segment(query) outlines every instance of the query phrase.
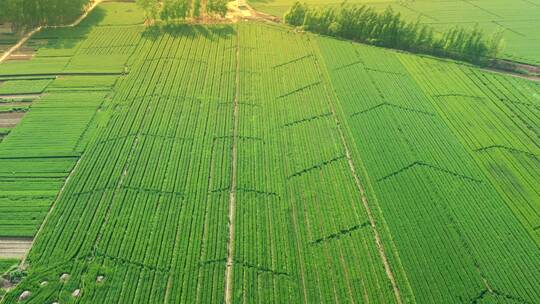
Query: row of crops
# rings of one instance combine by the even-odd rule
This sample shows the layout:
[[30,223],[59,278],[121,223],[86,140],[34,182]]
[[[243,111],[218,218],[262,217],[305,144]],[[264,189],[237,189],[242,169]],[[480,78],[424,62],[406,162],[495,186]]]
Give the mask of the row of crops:
[[[388,231],[388,242],[394,250],[393,264],[404,271],[406,280],[401,282],[402,291],[406,296],[419,302],[440,303],[473,302],[485,297],[492,297],[498,300],[511,299],[525,303],[539,302],[538,284],[540,258],[531,227],[524,227],[513,212],[516,204],[531,218],[538,213],[530,208],[539,204],[537,189],[538,179],[537,138],[514,116],[500,104],[486,105],[492,101],[510,103],[486,96],[499,85],[476,79],[482,76],[503,80],[508,78],[487,75],[469,68],[462,76],[458,65],[384,51],[374,48],[319,37],[320,47],[342,109],[342,116],[350,131],[350,142],[355,143],[358,166],[364,166],[364,179],[370,190],[370,201],[377,203],[380,213],[380,221],[386,224]],[[483,155],[492,147],[506,146],[508,141],[517,142],[508,149],[492,149],[496,156],[518,154],[517,158],[528,159],[520,165],[530,165],[528,175],[511,164],[499,163],[498,159],[486,160]],[[516,97],[512,100],[530,104],[538,95],[535,85],[525,84],[530,99]],[[526,115],[534,116],[534,106],[530,106]],[[522,196],[508,197],[521,190]],[[503,188],[515,187],[513,193]],[[514,174],[520,177],[510,182]],[[506,80],[515,84],[516,80]]]
[[[233,254],[233,302],[273,301],[280,302],[316,301],[356,301],[360,294],[365,301],[394,302],[395,298],[375,243],[374,233],[349,167],[332,104],[328,99],[329,89],[309,40],[299,40],[295,34],[262,25],[241,25],[237,27],[202,27],[172,34],[163,32],[158,39],[143,39],[132,58],[130,73],[117,84],[103,121],[89,141],[80,160],[28,257],[32,266],[29,276],[19,288],[7,296],[6,303],[15,301],[23,290],[32,291],[28,303],[73,300],[73,291],[83,288],[80,302],[221,302],[224,296],[226,260]],[[238,174],[234,251],[227,253],[227,246],[230,241],[227,218],[231,181],[234,99],[238,102]],[[292,52],[284,53],[259,46],[277,40],[290,46]],[[335,272],[325,273],[319,270],[331,266]],[[264,55],[269,61],[258,60]]]
[[[132,58],[133,64],[128,75],[117,84],[109,106],[104,110],[106,118],[90,141],[79,163],[30,254],[31,272],[23,287],[36,294],[28,300],[31,304],[70,298],[73,290],[84,287],[80,300],[91,303],[178,302],[215,302],[223,298],[225,263],[214,262],[226,258],[228,194],[231,140],[232,107],[235,74],[234,63],[236,45],[232,27],[201,28],[205,35],[193,32],[161,33],[157,39],[143,39]],[[7,297],[7,302],[16,301],[18,296],[16,292]],[[66,272],[70,277],[67,282],[58,280]],[[43,281],[50,282],[44,287],[35,289]],[[103,283],[96,282],[99,276],[105,277]]]
[[374,234],[346,158],[346,152],[341,140],[326,81],[320,73],[321,66],[309,40],[279,28],[254,24],[243,24],[239,26],[240,46],[240,71],[238,167],[238,197],[236,205],[233,299],[235,303],[280,302],[289,303],[363,302],[392,303],[395,299],[375,244]]
[[[6,132],[0,145],[0,211],[3,215],[0,219],[0,236],[17,237],[31,237],[35,235],[56,197],[90,139],[106,116],[103,109],[107,108],[112,89],[120,75],[126,72],[127,56],[133,52],[143,27],[133,27],[128,30],[137,35],[124,35],[125,29],[121,27],[95,27],[83,26],[72,29],[47,29],[40,32],[31,39],[27,44],[38,48],[34,57],[29,61],[13,60],[3,63],[0,68],[0,109],[6,109],[10,112],[23,110],[28,112],[16,127]],[[113,37],[116,44],[111,43],[109,37]],[[121,43],[124,47],[118,48]]]
[[[56,181],[43,205],[47,209],[71,172],[28,257],[28,277],[4,298],[3,303],[17,303],[25,290],[31,293],[24,303],[222,303],[228,294],[232,303],[304,303],[357,302],[388,303],[539,302],[538,207],[538,85],[494,75],[466,67],[295,32],[282,27],[255,23],[207,26],[182,26],[146,31],[122,19],[122,25],[44,31],[33,40],[39,47],[34,60],[67,56],[67,65],[54,73],[64,74],[50,82],[21,124],[0,144],[0,170],[15,181],[5,188],[27,194],[24,181]],[[4,203],[13,213],[25,206],[11,196]],[[38,186],[31,202],[42,195]]]

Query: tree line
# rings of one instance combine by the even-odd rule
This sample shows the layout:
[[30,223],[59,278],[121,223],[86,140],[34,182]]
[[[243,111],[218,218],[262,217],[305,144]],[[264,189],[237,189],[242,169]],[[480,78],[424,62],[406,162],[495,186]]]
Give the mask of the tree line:
[[153,21],[160,20],[165,22],[182,21],[188,18],[198,18],[204,15],[214,15],[224,17],[227,12],[227,0],[208,0],[204,3],[199,0],[136,0],[137,4],[144,10],[146,18]]
[[90,1],[88,0],[0,0],[0,23],[11,23],[14,30],[21,30],[41,25],[60,25],[69,23],[77,19],[82,13]]
[[495,58],[502,48],[502,33],[498,32],[488,37],[476,27],[469,29],[457,27],[448,30],[442,33],[438,33],[430,26],[421,24],[418,20],[414,22],[405,21],[400,14],[393,11],[391,7],[381,12],[365,5],[359,6],[352,6],[344,3],[336,8],[331,7],[319,8],[311,7],[297,1],[284,15],[284,22],[294,26],[298,26],[307,31],[343,38],[374,45],[449,58],[471,62],[477,64],[484,64],[491,58]]

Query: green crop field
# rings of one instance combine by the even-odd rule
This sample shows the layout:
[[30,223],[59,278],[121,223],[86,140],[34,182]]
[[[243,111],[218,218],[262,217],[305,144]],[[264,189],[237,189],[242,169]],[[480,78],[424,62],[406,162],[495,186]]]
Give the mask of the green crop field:
[[[44,29],[27,42],[36,49],[32,60],[0,63],[0,95],[33,95],[27,114],[0,142],[0,237],[36,237],[24,264],[28,275],[2,298],[0,303],[484,303],[540,303],[540,83],[484,70],[464,63],[394,51],[296,31],[286,26],[253,21],[210,25],[179,25],[157,28],[143,25],[142,12],[132,3],[104,3],[76,28]],[[0,260],[0,273],[14,262]],[[479,7],[485,2],[478,0],[461,4]],[[451,7],[453,1],[432,3]]]
[[[382,10],[390,6],[394,10],[411,21],[419,21],[423,24],[430,25],[441,31],[457,26],[467,28],[477,26],[483,31],[488,34],[503,32],[504,42],[503,52],[500,57],[526,63],[540,65],[540,17],[540,5],[539,1],[517,0],[474,0],[470,1],[456,0],[441,1],[429,0],[407,0],[403,1],[391,0],[353,0],[345,2],[352,5],[365,5]],[[298,0],[250,0],[249,2],[255,9],[280,17]],[[327,0],[306,0],[300,2],[318,6],[332,6],[337,8],[343,1]]]

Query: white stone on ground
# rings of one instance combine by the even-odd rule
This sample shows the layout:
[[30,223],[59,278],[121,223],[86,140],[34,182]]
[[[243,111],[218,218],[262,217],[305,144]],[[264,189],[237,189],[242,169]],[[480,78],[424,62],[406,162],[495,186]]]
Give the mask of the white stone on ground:
[[30,291],[26,290],[27,291],[23,291],[23,293],[19,296],[18,300],[21,301],[25,300],[30,297],[31,294]]
[[81,293],[81,290],[79,289],[77,289],[73,291],[72,296],[75,297],[79,297]]

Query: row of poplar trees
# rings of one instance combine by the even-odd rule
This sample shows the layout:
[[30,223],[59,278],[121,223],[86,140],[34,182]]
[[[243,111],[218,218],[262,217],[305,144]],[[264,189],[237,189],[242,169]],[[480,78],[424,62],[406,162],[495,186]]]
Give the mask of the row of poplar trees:
[[198,18],[204,14],[209,15],[217,15],[223,17],[227,14],[227,0],[206,0],[206,6],[203,8],[201,0],[136,0],[137,4],[143,9],[148,20],[161,20],[167,22],[178,20],[184,20],[187,18]]
[[0,23],[11,23],[15,30],[21,30],[41,25],[57,25],[69,23],[77,19],[83,11],[90,0],[0,0]]
[[488,37],[476,27],[470,29],[458,28],[453,28],[441,33],[436,32],[432,27],[415,22],[408,22],[403,19],[400,14],[393,11],[391,7],[381,12],[367,6],[354,6],[343,4],[336,8],[329,7],[321,8],[310,7],[297,1],[287,12],[284,17],[284,21],[291,25],[302,27],[304,30],[375,45],[467,61],[478,64],[486,63],[490,58],[495,58],[502,48],[502,33],[496,33]]

